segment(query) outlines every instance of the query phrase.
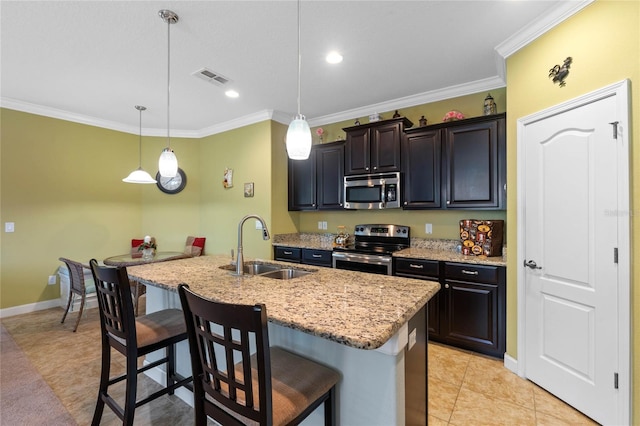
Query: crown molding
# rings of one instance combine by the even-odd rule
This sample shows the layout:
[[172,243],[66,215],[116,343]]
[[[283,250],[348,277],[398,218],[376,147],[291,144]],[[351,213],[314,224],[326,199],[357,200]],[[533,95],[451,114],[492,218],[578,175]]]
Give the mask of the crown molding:
[[[556,8],[547,12],[538,19],[530,23],[521,30],[500,44],[495,49],[496,53],[504,60],[542,35],[594,2],[596,0],[572,0],[568,1],[564,1]],[[504,64],[500,67],[504,68]]]
[[498,76],[488,78],[432,91],[425,92],[375,104],[323,116],[308,120],[311,127],[319,126],[352,119],[365,117],[375,112],[388,111],[420,105],[443,100],[499,88],[505,87],[505,82]]

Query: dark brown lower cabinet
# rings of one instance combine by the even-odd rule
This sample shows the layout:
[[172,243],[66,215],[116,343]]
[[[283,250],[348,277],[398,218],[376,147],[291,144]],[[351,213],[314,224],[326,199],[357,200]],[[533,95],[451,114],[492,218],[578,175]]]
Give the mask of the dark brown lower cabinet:
[[275,260],[306,264],[319,266],[330,267],[332,266],[332,251],[330,250],[315,249],[279,246],[274,246],[274,258]]
[[[502,358],[506,349],[506,271],[505,267],[416,259],[395,258],[395,275],[424,279],[439,280],[441,289],[428,304],[428,323],[429,339],[485,354]],[[433,275],[437,268],[438,275]]]

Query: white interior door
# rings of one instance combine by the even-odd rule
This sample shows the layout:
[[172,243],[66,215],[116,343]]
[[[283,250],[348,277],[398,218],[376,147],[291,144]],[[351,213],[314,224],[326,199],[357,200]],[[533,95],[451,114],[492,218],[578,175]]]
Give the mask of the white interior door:
[[[623,342],[625,329],[628,337],[629,319],[619,305],[619,301],[629,300],[628,265],[620,265],[620,252],[629,252],[629,215],[620,214],[620,206],[628,203],[628,147],[621,140],[621,124],[627,118],[620,118],[619,101],[614,94],[576,103],[524,123],[519,136],[520,170],[520,236],[519,265],[522,269],[524,305],[524,334],[524,375],[582,412],[603,424],[620,424],[629,395],[620,386],[620,373],[628,375],[628,366],[621,365],[628,356],[628,342]],[[620,164],[626,157],[627,165]]]

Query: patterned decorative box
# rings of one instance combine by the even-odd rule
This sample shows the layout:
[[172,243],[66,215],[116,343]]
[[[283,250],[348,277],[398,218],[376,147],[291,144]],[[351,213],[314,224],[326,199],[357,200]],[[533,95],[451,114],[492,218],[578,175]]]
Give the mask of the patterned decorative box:
[[502,256],[504,220],[480,220],[468,219],[460,221],[460,237],[462,244],[462,254],[468,255],[485,256],[489,257],[494,256]]

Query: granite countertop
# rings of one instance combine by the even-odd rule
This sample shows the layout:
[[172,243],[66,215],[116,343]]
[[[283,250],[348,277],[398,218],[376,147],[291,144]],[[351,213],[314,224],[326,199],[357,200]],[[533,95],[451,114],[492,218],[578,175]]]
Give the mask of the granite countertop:
[[[455,262],[496,266],[507,266],[506,251],[506,247],[503,247],[503,252],[502,256],[494,256],[490,257],[484,256],[463,255],[456,250],[459,240],[411,238],[410,248],[393,253],[393,257],[414,258],[418,259]],[[315,249],[329,250],[333,250],[333,240],[336,235],[328,234],[310,234],[303,233],[299,234],[280,234],[274,236],[273,246],[282,246]]]
[[506,255],[493,257],[482,256],[464,255],[455,251],[442,249],[426,248],[411,247],[406,249],[399,251],[393,253],[393,257],[406,258],[454,262],[473,264],[496,266],[506,266]]
[[291,234],[280,234],[274,235],[272,246],[281,246],[312,249],[333,250],[334,245],[333,243],[335,235],[328,233],[325,234],[297,233]]
[[[230,256],[214,255],[128,267],[129,276],[144,284],[177,292],[177,286],[182,283],[188,284],[192,290],[210,299],[230,303],[250,304],[265,303],[270,322],[360,349],[377,349],[387,341],[436,294],[441,286],[436,282],[302,265],[295,265],[296,269],[315,271],[308,275],[290,280],[281,280],[255,276],[238,277],[219,267],[230,264]],[[259,262],[279,264],[286,267],[294,267],[291,263],[268,260],[255,260]]]

